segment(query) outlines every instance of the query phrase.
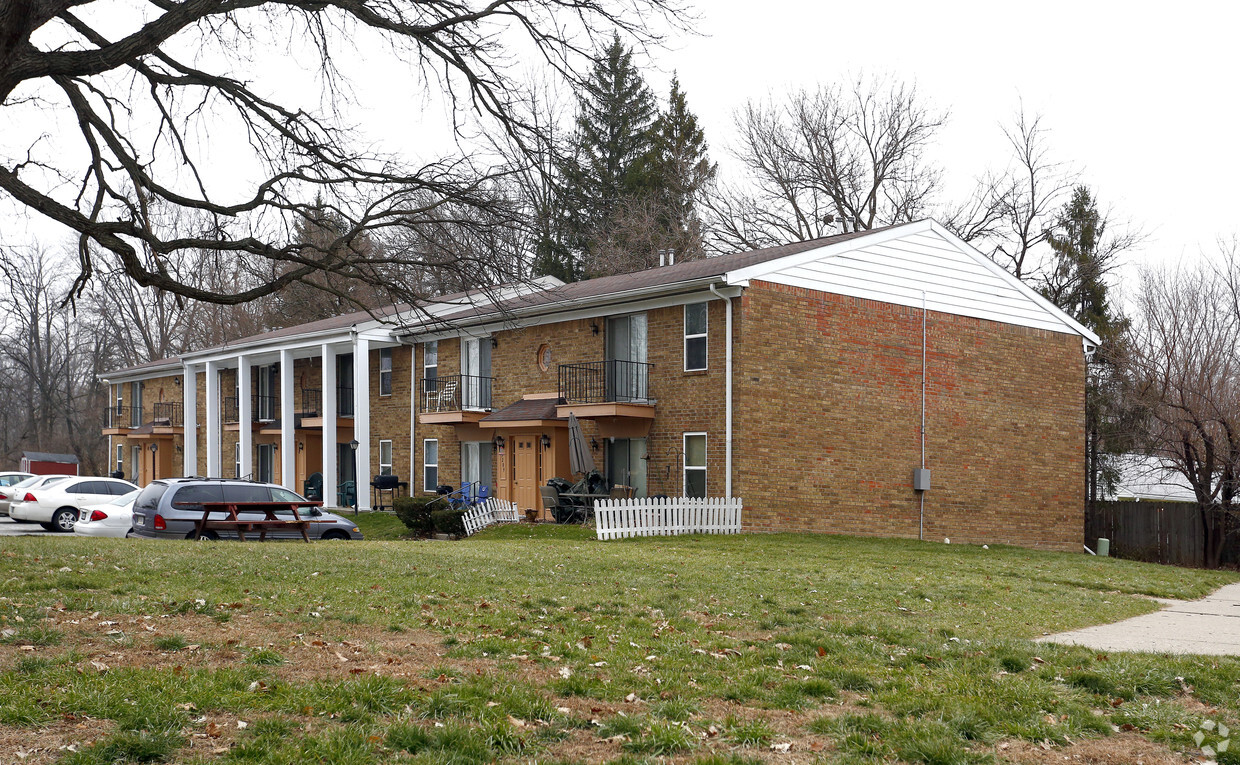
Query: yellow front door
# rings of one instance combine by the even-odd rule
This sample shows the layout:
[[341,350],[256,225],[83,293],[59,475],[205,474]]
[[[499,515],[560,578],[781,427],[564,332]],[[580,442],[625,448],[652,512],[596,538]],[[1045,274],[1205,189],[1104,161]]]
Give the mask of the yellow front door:
[[540,508],[540,499],[538,489],[538,467],[537,448],[538,436],[531,434],[513,436],[515,458],[514,481],[514,500],[521,511]]

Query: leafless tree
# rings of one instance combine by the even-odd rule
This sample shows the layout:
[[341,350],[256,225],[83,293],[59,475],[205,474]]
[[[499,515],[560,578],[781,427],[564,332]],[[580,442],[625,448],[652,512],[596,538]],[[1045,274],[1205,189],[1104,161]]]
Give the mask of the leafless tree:
[[696,220],[692,220],[688,229],[671,229],[665,222],[669,216],[659,199],[648,196],[622,198],[601,231],[593,237],[586,265],[588,276],[595,277],[626,273],[658,266],[666,262],[704,258],[701,229]]
[[1240,315],[1237,311],[1235,260],[1230,258],[1224,274],[1207,266],[1178,269],[1150,269],[1142,273],[1127,360],[1136,395],[1147,414],[1142,430],[1149,452],[1186,478],[1195,495],[1205,542],[1204,559],[1207,567],[1218,567],[1226,540],[1240,529],[1240,507],[1237,503],[1237,490],[1240,486]]
[[915,86],[888,79],[858,78],[846,86],[824,86],[815,91],[796,91],[781,102],[748,103],[736,117],[739,144],[733,151],[748,172],[747,184],[722,184],[707,203],[714,250],[751,249],[913,220],[925,213],[939,187],[941,171],[925,157],[925,151],[947,117],[924,102]]
[[[442,218],[436,212],[444,205],[487,210],[495,168],[472,156],[448,156],[412,164],[362,148],[337,110],[310,111],[302,82],[267,82],[255,61],[276,51],[312,52],[319,70],[309,74],[325,101],[342,104],[350,87],[339,66],[339,50],[386,51],[393,66],[408,65],[433,94],[441,94],[453,107],[455,129],[462,134],[474,120],[528,145],[537,127],[519,119],[520,90],[511,73],[517,61],[536,58],[561,75],[573,79],[600,36],[619,31],[641,45],[659,42],[663,30],[679,30],[691,18],[680,0],[298,0],[191,0],[131,6],[110,0],[0,0],[0,107],[8,124],[75,126],[76,134],[9,132],[0,145],[0,193],[77,233],[80,274],[74,290],[80,293],[95,268],[94,252],[111,251],[134,283],[205,302],[235,304],[254,300],[298,281],[386,273],[388,267],[346,246],[310,249],[290,236],[295,219],[308,216],[320,195],[342,216],[341,245],[398,226]],[[197,250],[215,250],[266,264],[270,278],[234,284],[235,291],[212,291],[180,277],[173,262]],[[152,209],[177,209],[181,225],[175,231],[161,227]],[[213,154],[207,135],[236,134],[239,142]],[[220,153],[228,153],[228,174],[216,169]]]
[[21,448],[76,454],[86,470],[99,470],[101,419],[105,399],[96,379],[108,362],[112,351],[106,332],[100,332],[93,315],[78,315],[62,300],[72,281],[62,256],[33,247],[0,252],[0,266],[4,275],[4,303],[11,308],[0,331],[0,376],[9,395],[0,396],[0,423],[5,427],[0,439],[4,457],[13,458]]
[[973,243],[1018,278],[1027,278],[1035,267],[1039,251],[1056,223],[1056,218],[1079,178],[1079,174],[1064,163],[1054,160],[1049,147],[1048,132],[1040,115],[1028,116],[1021,107],[1010,125],[1002,129],[1012,151],[1007,166],[1001,171],[988,173],[978,181],[976,190],[964,203],[945,211],[942,216],[944,225],[966,241]]

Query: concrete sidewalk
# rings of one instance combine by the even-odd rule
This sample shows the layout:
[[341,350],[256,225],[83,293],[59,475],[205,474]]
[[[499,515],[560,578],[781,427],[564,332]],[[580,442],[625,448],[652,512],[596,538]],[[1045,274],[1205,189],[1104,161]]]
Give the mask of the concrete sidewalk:
[[1196,601],[1160,601],[1170,605],[1160,611],[1114,623],[1037,638],[1037,642],[1078,645],[1100,650],[1219,655],[1240,655],[1240,583],[1225,586],[1203,599]]

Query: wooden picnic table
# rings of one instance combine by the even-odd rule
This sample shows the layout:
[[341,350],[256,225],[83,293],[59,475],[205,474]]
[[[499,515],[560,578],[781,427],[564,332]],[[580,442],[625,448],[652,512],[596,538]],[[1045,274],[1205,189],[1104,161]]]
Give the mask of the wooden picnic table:
[[[196,536],[201,539],[206,531],[227,530],[236,532],[241,541],[246,541],[245,533],[258,531],[260,541],[265,541],[268,530],[298,530],[306,543],[310,542],[308,531],[310,524],[328,522],[302,518],[298,508],[322,506],[321,502],[304,500],[293,502],[289,501],[243,502],[212,501],[202,503],[203,515],[196,523]],[[263,512],[263,518],[251,520],[239,518],[239,512]],[[291,511],[293,519],[279,518],[277,511]],[[220,520],[210,520],[211,513],[223,513],[226,517]]]

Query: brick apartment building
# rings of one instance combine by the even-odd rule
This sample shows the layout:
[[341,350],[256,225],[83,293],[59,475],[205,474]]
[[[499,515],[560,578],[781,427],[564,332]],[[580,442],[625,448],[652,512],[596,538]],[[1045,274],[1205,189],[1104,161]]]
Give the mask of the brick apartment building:
[[[308,475],[322,473],[326,504],[337,504],[337,484],[362,475],[359,505],[369,507],[368,476],[395,473],[416,493],[472,482],[527,509],[539,507],[538,487],[554,476],[569,478],[567,416],[575,413],[607,480],[647,494],[743,497],[745,527],[757,531],[803,531],[918,537],[1079,551],[1083,532],[1083,423],[1086,356],[1098,341],[1093,334],[933,221],[919,222],[567,284],[549,279],[496,291],[443,297],[419,312],[393,310],[378,318],[361,313],[296,326],[106,375],[114,397],[106,430],[117,468],[140,483],[169,475],[252,476],[300,490]],[[929,489],[914,489],[914,469],[929,469]]]

